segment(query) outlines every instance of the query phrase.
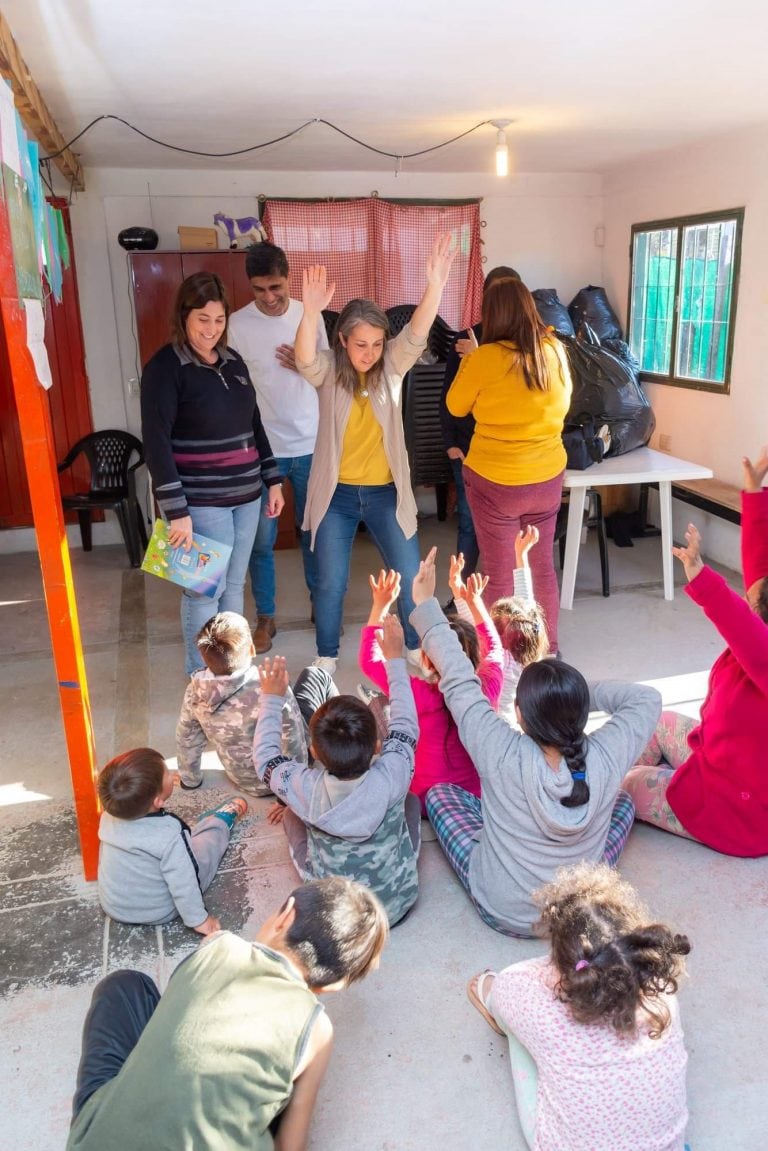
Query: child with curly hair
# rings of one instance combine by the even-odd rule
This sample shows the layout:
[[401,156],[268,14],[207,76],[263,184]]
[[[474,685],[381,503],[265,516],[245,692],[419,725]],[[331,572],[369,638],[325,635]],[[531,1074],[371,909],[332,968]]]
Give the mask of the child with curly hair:
[[486,971],[474,977],[467,988],[470,1000],[494,1030],[508,1038],[518,1117],[529,1148],[541,1151],[683,1151],[687,1114],[685,1076],[687,1060],[676,995],[690,945],[687,938],[652,920],[632,888],[606,865],[584,863],[559,871],[554,880],[534,894],[541,911],[540,930],[549,938],[550,954],[516,963],[497,974]]

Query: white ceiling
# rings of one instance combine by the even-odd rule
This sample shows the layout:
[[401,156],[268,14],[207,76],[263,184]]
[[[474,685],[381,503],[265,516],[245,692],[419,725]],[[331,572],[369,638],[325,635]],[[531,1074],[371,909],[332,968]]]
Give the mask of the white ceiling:
[[[551,0],[514,9],[508,0],[283,0],[273,6],[245,0],[1,0],[0,4],[34,79],[67,141],[101,113],[120,116],[151,135],[188,148],[218,152],[246,147],[292,131],[305,121],[323,117],[375,147],[401,154],[432,146],[489,118],[513,118],[508,134],[514,167],[523,172],[602,171],[626,160],[712,134],[768,120],[767,7],[756,0],[645,0],[640,5],[606,0]],[[235,159],[212,160],[166,151],[111,120],[96,125],[74,147],[85,166],[160,168],[222,167],[255,170],[393,170],[394,162],[348,142],[325,126],[313,123],[294,138]],[[493,170],[494,128],[484,127],[460,142],[402,165],[409,172],[485,172]]]

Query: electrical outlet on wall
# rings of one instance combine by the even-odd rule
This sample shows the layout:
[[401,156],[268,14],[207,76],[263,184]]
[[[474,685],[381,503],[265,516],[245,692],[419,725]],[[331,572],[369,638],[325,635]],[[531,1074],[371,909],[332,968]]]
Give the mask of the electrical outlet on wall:
[[660,434],[659,439],[659,449],[664,452],[671,452],[672,448],[672,437],[668,434]]

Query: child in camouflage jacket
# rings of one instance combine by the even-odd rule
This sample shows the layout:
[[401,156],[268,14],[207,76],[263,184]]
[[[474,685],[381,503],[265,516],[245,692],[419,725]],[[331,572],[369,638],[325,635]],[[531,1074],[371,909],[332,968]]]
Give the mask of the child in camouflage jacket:
[[409,789],[413,773],[418,721],[403,652],[403,630],[395,617],[388,615],[383,619],[381,647],[387,664],[391,701],[389,729],[382,745],[378,738],[375,719],[369,708],[355,697],[340,694],[317,709],[309,722],[310,752],[316,763],[311,768],[282,753],[280,733],[281,705],[289,684],[284,658],[278,657],[260,667],[262,698],[254,745],[254,760],[260,777],[287,806],[282,820],[294,864],[304,880],[334,875],[354,879],[371,889],[383,903],[391,925],[397,923],[414,904],[418,893],[417,857],[420,845],[420,804]]
[[[227,775],[239,789],[258,796],[271,796],[271,790],[258,779],[253,760],[253,742],[261,701],[261,690],[258,671],[251,662],[255,653],[248,621],[237,613],[223,612],[214,616],[199,632],[195,642],[207,667],[193,675],[186,690],[176,731],[177,758],[181,787],[193,790],[202,784],[201,758],[207,742],[212,744]],[[306,729],[294,694],[288,689],[283,700],[280,718],[282,748],[285,754],[302,763],[307,763]]]

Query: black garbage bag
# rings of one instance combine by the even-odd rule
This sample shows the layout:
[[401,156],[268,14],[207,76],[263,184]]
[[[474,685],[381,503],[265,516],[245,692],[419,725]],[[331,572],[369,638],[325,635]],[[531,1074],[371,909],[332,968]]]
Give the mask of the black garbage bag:
[[607,423],[611,441],[606,456],[621,455],[647,443],[655,427],[655,418],[648,399],[643,390],[637,373],[628,362],[601,346],[571,337],[559,337],[567,353],[573,384],[572,400],[565,424],[582,423],[585,417],[590,417],[598,428]]
[[559,298],[555,289],[537,289],[531,293],[535,301],[538,313],[543,323],[554,328],[557,333],[574,336],[575,331],[567,308]]
[[575,330],[578,333],[582,325],[586,323],[593,329],[601,343],[608,339],[623,339],[623,334],[619,320],[608,300],[605,290],[598,286],[589,285],[579,291],[567,308]]
[[640,368],[640,364],[626,341],[617,339],[606,339],[599,342],[603,347],[617,355],[621,359],[625,361],[632,369],[635,374],[639,376]]

